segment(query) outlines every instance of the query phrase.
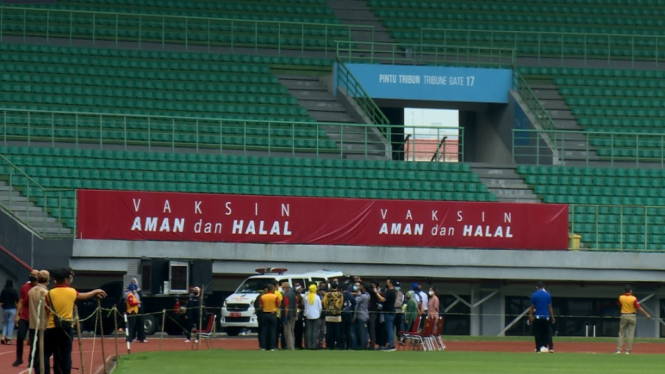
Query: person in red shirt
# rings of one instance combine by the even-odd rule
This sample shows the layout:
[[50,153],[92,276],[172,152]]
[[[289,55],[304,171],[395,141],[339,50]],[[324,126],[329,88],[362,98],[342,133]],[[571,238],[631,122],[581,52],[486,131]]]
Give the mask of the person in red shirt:
[[12,366],[17,367],[23,364],[23,346],[29,330],[29,304],[28,293],[32,287],[34,287],[37,283],[37,278],[39,271],[35,269],[30,271],[29,281],[22,286],[19,293],[19,299],[15,321],[18,325],[16,345],[16,359]]

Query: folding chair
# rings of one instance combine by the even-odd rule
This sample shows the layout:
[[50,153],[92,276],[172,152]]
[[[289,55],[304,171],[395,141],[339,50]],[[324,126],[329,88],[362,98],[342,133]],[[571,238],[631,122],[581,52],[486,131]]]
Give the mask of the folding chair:
[[426,338],[432,335],[432,331],[434,327],[435,321],[434,323],[434,318],[428,317],[426,320],[425,325],[421,333],[412,333],[411,335],[412,339],[418,341],[423,351],[427,350],[431,350],[432,348],[430,344]]
[[199,335],[199,339],[205,338],[206,345],[207,349],[212,347],[212,343],[209,339],[214,336],[216,330],[215,327],[216,316],[214,313],[209,319],[207,326],[205,330],[194,329],[192,332],[192,335],[197,334]]
[[411,338],[413,334],[417,334],[420,323],[421,316],[416,316],[411,328],[409,331],[399,331],[398,333],[405,342],[408,338],[411,345]]
[[445,350],[445,345],[441,338],[441,334],[443,326],[443,317],[439,317],[434,327],[431,335],[426,337],[426,338],[433,348],[437,350]]

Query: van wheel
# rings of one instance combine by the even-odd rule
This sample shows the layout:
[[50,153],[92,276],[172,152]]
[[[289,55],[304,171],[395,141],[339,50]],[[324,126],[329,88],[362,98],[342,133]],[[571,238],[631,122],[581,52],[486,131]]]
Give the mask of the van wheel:
[[236,327],[227,327],[225,330],[228,336],[238,336],[241,330],[240,328]]
[[153,315],[147,315],[143,317],[145,335],[153,335],[156,333],[157,327],[156,321]]

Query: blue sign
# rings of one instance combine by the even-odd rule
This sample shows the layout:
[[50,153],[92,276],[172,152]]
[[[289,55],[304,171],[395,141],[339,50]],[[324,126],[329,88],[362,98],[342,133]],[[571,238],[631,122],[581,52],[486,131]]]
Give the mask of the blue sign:
[[379,99],[425,100],[459,102],[507,103],[509,91],[512,87],[512,70],[506,69],[450,67],[381,65],[348,63],[346,66],[371,98]]

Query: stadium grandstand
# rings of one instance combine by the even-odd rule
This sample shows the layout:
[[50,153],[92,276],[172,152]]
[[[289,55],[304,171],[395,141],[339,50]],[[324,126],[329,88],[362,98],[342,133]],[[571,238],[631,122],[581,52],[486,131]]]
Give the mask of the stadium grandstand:
[[[654,319],[637,323],[637,337],[665,338],[665,293],[662,288],[665,265],[665,3],[659,0],[504,0],[287,0],[283,1],[179,0],[69,0],[65,1],[3,1],[0,10],[0,277],[22,281],[30,268],[47,269],[69,266],[76,270],[78,287],[89,288],[139,278],[147,295],[178,299],[193,285],[206,285],[207,305],[221,308],[224,299],[256,268],[277,267],[298,273],[331,268],[366,279],[395,277],[404,283],[436,284],[446,321],[444,335],[529,335],[524,317],[535,280],[543,280],[553,295],[558,335],[583,336],[591,325],[599,336],[616,336],[619,325],[615,298],[628,282]],[[405,124],[405,108],[457,110],[458,122],[449,124]]]

